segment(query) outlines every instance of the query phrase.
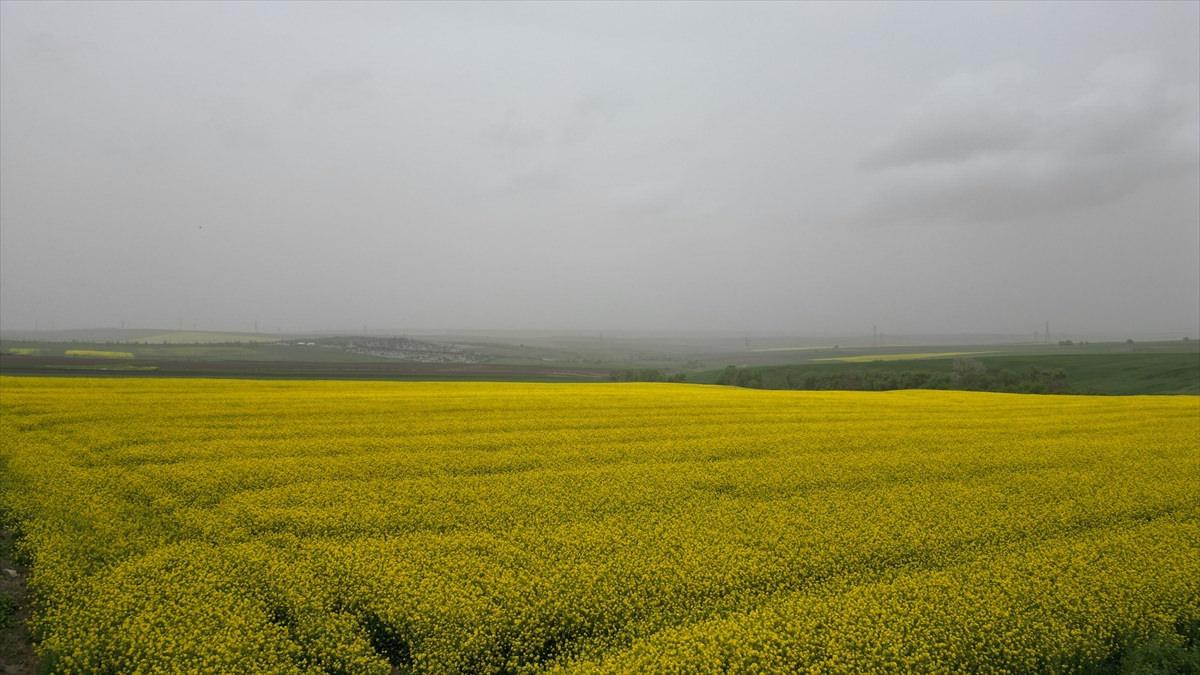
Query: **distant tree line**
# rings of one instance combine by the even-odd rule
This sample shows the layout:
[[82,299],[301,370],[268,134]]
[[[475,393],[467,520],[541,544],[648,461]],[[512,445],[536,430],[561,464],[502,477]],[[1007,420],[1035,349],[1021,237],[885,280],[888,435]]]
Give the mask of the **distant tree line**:
[[727,366],[717,378],[717,384],[754,388],[780,388],[802,390],[839,390],[878,391],[904,389],[931,389],[989,391],[1019,393],[1064,393],[1068,391],[1067,374],[1062,368],[1048,369],[1037,368],[989,370],[982,362],[974,359],[955,359],[950,372],[913,370],[903,371],[877,369],[817,370],[805,372],[788,372],[781,382],[770,382],[764,386],[764,369]]
[[678,373],[670,374],[664,371],[657,369],[624,369],[610,371],[609,380],[616,382],[682,382],[686,381],[686,375],[682,373]]
[[[740,368],[731,365],[726,367],[718,377],[715,384],[755,388],[763,388],[762,370],[755,368]],[[791,375],[788,378],[790,383]],[[788,387],[791,388],[801,388],[799,387]]]

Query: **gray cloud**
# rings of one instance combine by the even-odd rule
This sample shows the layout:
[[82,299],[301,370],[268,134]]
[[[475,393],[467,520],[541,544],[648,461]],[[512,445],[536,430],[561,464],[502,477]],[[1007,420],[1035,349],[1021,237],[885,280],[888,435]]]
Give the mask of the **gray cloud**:
[[1034,95],[1037,83],[1016,77],[1000,84],[985,76],[957,76],[922,105],[915,124],[860,164],[878,178],[877,194],[866,208],[867,219],[874,221],[953,220],[963,224],[979,221],[1014,220],[1102,206],[1126,196],[1153,181],[1195,174],[1200,166],[1200,95],[1194,82],[1171,79],[1158,64],[1142,56],[1121,56],[1108,59],[1087,77],[1082,90],[1071,97]]
[[318,106],[336,110],[342,110],[365,105],[370,94],[369,85],[374,76],[370,68],[354,67],[342,69],[321,71],[305,78],[294,94],[294,101],[299,109],[310,110]]
[[1025,69],[1010,65],[979,73],[958,73],[942,82],[928,99],[906,115],[909,119],[899,137],[865,158],[860,164],[863,168],[874,170],[891,169],[914,165],[962,162],[984,156],[1011,152],[1032,141],[1039,120],[1037,111],[1027,108],[1029,97],[1019,95],[1022,83],[1032,76]]
[[254,321],[293,330],[360,326],[781,331],[805,333],[987,331],[1025,333],[1050,318],[1066,332],[1195,331],[1200,318],[1200,188],[1197,181],[1200,62],[1197,3],[428,3],[53,3],[0,1],[0,327],[118,325],[249,327]]

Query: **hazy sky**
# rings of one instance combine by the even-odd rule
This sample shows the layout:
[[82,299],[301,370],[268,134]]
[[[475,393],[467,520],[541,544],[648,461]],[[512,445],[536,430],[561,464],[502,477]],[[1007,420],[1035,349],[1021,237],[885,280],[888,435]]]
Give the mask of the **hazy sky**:
[[1048,319],[1056,331],[1082,333],[1198,332],[1200,303],[1200,3],[602,4],[28,3],[0,2],[0,327],[115,325],[247,329],[257,319],[264,329],[399,328],[622,329],[830,332],[1032,332]]

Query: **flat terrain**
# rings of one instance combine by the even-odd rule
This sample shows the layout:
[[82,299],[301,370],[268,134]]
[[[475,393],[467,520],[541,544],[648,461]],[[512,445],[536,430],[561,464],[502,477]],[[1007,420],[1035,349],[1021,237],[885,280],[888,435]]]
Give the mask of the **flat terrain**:
[[398,380],[545,381],[584,382],[609,380],[609,370],[542,365],[468,364],[415,363],[400,361],[317,361],[277,360],[257,361],[242,359],[232,361],[145,359],[131,361],[75,357],[0,355],[0,373],[11,375],[25,374],[66,376],[213,377],[220,378]]
[[[1004,348],[988,351],[952,353],[865,354],[843,357],[824,357],[791,364],[751,366],[748,371],[759,376],[756,386],[769,389],[873,389],[872,381],[891,382],[894,386],[877,387],[884,389],[911,388],[897,385],[903,382],[902,376],[889,379],[886,375],[924,374],[931,383],[938,376],[953,374],[957,362],[966,359],[976,363],[995,380],[1003,380],[998,375],[1009,374],[1017,382],[1027,379],[1026,373],[1062,371],[1063,387],[1057,393],[1128,395],[1133,394],[1200,394],[1200,344],[1175,342],[1129,346],[1121,345],[1067,347],[1060,350]],[[719,381],[721,370],[689,374],[689,382],[712,383]],[[940,388],[977,388],[944,381]]]
[[31,586],[43,609],[35,619],[44,668],[63,673],[209,671],[380,673],[477,671],[684,672],[751,670],[1028,672],[1110,670],[1151,648],[1185,655],[1200,631],[1200,403],[1197,397],[1055,397],[959,392],[782,392],[693,385],[331,382],[3,377],[0,381],[0,508],[33,560]]
[[[123,341],[81,341],[86,332],[58,334],[71,340],[54,342],[7,338],[0,341],[0,374],[17,375],[258,378],[271,379],[338,379],[572,382],[668,380],[673,377],[696,383],[718,383],[727,366],[748,370],[751,379],[728,383],[772,389],[869,389],[932,388],[1092,394],[1200,394],[1200,342],[1180,340],[1136,343],[1004,344],[772,347],[726,340],[686,340],[545,336],[432,335],[417,339],[382,336],[296,337],[274,340],[186,343],[201,334],[185,332],[153,335],[127,330]],[[959,383],[947,377],[961,359],[979,363],[992,383]],[[1038,379],[1055,381],[1055,386],[1024,386]],[[916,378],[888,377],[888,374],[921,374]],[[235,338],[239,335],[214,333],[208,336]]]

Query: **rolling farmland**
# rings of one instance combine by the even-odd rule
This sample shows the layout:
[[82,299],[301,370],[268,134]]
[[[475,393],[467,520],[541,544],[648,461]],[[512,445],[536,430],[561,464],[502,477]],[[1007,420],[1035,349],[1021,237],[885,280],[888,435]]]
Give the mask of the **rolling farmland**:
[[1181,644],[1200,627],[1200,403],[1195,396],[1117,398],[946,392],[792,392],[661,384],[414,383],[4,377],[0,381],[0,508],[32,567],[31,588],[38,602],[33,624],[45,661],[54,672],[578,672],[812,671],[1076,672],[1101,667],[1148,643]]

